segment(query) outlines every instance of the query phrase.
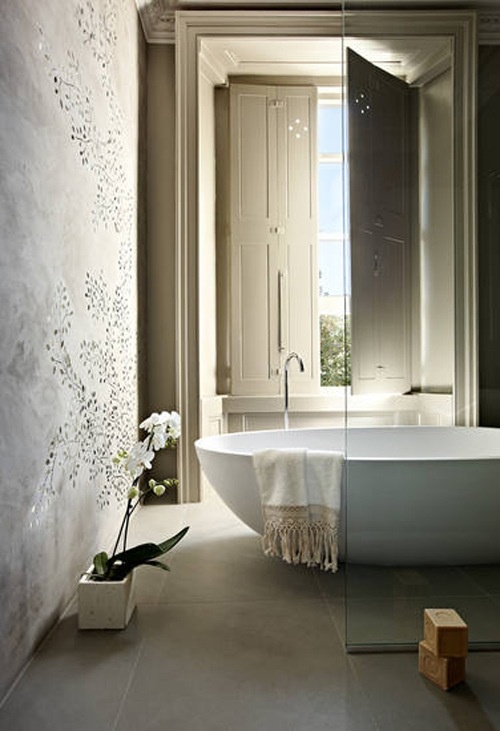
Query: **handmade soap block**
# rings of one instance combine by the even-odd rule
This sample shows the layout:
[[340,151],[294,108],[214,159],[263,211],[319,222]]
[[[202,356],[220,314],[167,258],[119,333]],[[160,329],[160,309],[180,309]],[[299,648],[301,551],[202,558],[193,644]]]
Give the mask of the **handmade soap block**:
[[441,689],[446,690],[465,680],[465,657],[440,657],[435,654],[425,640],[419,642],[419,671],[426,677],[438,685]]
[[461,658],[466,656],[468,652],[468,629],[466,624],[460,616],[454,609],[444,608],[433,608],[424,610],[424,638],[428,646],[434,654],[439,657],[456,658]]

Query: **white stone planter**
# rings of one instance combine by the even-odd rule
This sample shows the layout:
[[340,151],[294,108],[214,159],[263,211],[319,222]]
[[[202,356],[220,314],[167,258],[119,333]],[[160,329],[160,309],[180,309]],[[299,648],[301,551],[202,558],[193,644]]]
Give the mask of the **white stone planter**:
[[94,581],[90,579],[91,566],[88,573],[83,575],[78,584],[78,629],[124,629],[128,623],[136,606],[135,589],[135,574],[133,570],[125,579],[118,581]]

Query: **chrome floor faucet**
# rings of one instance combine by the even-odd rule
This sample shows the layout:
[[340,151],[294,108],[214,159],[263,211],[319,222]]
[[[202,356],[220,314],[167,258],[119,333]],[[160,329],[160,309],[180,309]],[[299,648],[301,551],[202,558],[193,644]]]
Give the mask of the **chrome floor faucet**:
[[295,352],[291,352],[286,358],[284,366],[284,394],[285,398],[284,405],[284,428],[289,429],[289,419],[288,415],[289,401],[289,368],[292,360],[297,360],[299,366],[300,372],[304,372],[305,369],[303,360],[300,355]]

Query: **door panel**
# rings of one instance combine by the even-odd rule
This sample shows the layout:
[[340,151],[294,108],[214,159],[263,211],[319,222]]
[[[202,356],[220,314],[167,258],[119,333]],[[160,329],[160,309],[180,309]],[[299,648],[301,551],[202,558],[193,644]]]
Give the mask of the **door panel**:
[[282,386],[281,370],[287,353],[296,350],[302,355],[306,368],[303,373],[294,372],[291,377],[296,383],[296,391],[309,392],[319,387],[319,325],[317,311],[318,274],[316,260],[316,90],[308,87],[282,87],[233,84],[230,93],[231,217],[230,221],[231,261],[231,393],[235,395],[262,395],[279,394]]
[[349,173],[350,183],[350,228],[352,259],[351,283],[352,291],[352,393],[403,393],[410,389],[409,326],[410,299],[409,282],[410,181],[409,176],[409,89],[405,83],[382,71],[348,48]]

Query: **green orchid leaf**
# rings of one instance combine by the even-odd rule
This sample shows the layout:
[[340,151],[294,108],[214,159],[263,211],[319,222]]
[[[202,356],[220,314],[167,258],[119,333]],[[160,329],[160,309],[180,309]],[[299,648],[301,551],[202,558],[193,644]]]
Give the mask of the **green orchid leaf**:
[[107,572],[108,566],[108,554],[104,551],[95,555],[93,561],[94,571],[97,575],[101,576],[105,576]]
[[117,563],[110,566],[107,576],[106,575],[106,580],[111,581],[120,581],[126,578],[126,576],[136,567],[133,565],[129,565],[121,563]]
[[166,571],[170,571],[170,567],[166,564],[162,562],[156,560],[152,560],[147,562],[146,561],[145,565],[149,565],[160,568]]
[[103,580],[114,581],[118,581],[124,579],[135,567],[146,564],[154,566],[169,571],[169,567],[165,564],[156,560],[157,558],[170,550],[182,539],[189,529],[189,527],[185,527],[175,535],[160,544],[150,543],[143,543],[115,555],[110,558],[104,553],[97,555],[100,557],[98,562]]
[[184,536],[189,530],[189,525],[170,538],[163,542],[159,544],[159,547],[162,551],[162,553],[165,553],[172,549]]
[[152,543],[143,543],[117,554],[110,559],[111,563],[120,562],[129,565],[136,566],[162,555],[163,551],[159,545]]

